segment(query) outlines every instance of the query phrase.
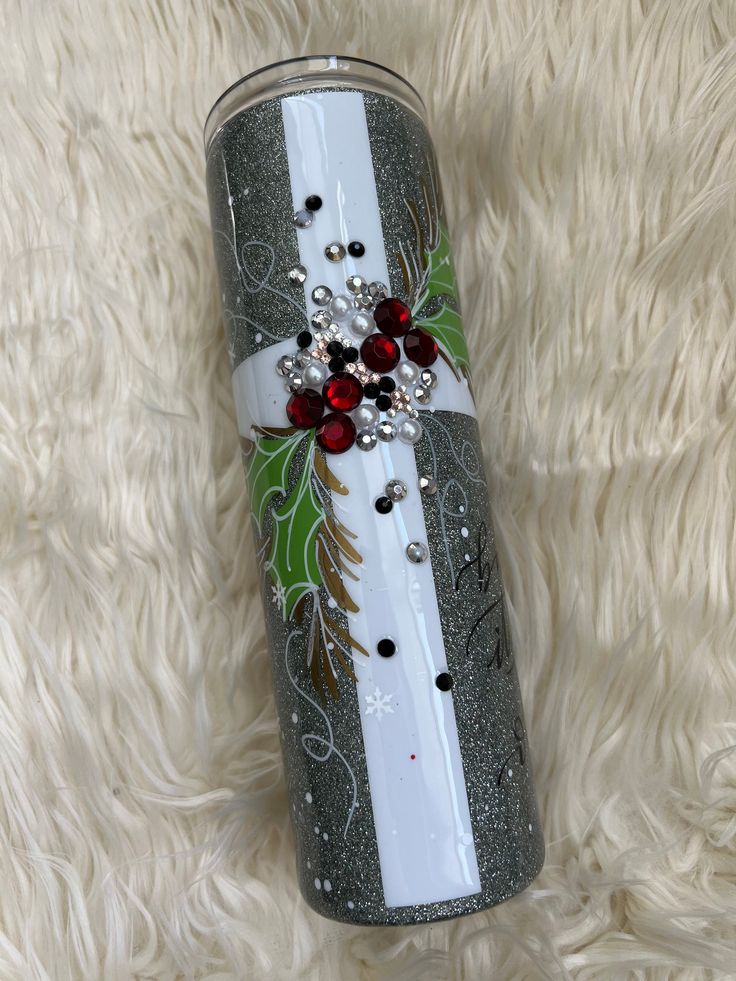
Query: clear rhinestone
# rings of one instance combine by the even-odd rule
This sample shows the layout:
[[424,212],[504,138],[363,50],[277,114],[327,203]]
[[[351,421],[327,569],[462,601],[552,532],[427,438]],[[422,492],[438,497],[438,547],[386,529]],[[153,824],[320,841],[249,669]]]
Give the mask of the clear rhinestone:
[[406,548],[406,554],[408,559],[415,564],[423,563],[428,557],[428,548],[423,542],[410,542]]
[[326,306],[332,298],[332,291],[326,285],[317,285],[312,291],[311,296],[313,301],[319,306]]
[[314,213],[307,209],[301,209],[295,213],[293,217],[293,221],[295,226],[302,229],[310,227],[312,225],[314,218]]
[[402,500],[407,497],[408,489],[406,484],[403,480],[395,479],[389,480],[385,486],[385,493],[392,501],[397,502]]
[[302,375],[295,371],[288,374],[287,385],[287,389],[293,393],[300,391],[304,384]]
[[351,293],[356,294],[360,293],[366,287],[366,281],[361,277],[357,275],[354,275],[347,278],[346,283],[347,288]]
[[278,374],[285,377],[293,371],[295,362],[293,357],[288,355],[284,355],[278,359],[276,367]]
[[414,364],[407,361],[401,361],[397,367],[396,373],[400,381],[406,384],[411,384],[418,378],[419,368]]
[[372,298],[376,303],[386,298],[388,294],[388,290],[385,284],[384,284],[379,281],[374,281],[369,284],[367,291]]
[[367,336],[375,331],[375,324],[371,316],[362,312],[354,314],[350,324],[353,333],[362,337]]
[[307,268],[300,264],[291,268],[288,273],[289,279],[293,282],[299,284],[303,284],[307,277]]
[[377,427],[376,432],[379,439],[384,442],[390,442],[397,436],[397,430],[394,423],[386,420],[380,423]]
[[363,432],[359,432],[356,438],[356,444],[360,450],[367,451],[374,449],[377,444],[377,438],[375,433],[371,431],[365,431]]
[[406,418],[400,425],[398,431],[399,438],[404,442],[410,444],[416,443],[421,437],[423,433],[423,428],[421,424],[418,420],[411,418]]
[[311,318],[311,323],[315,328],[322,329],[329,327],[331,320],[330,316],[326,310],[320,309],[313,314]]
[[414,390],[414,399],[421,404],[428,404],[431,400],[431,394],[429,390],[421,386],[417,386]]
[[374,301],[370,294],[362,292],[360,292],[355,295],[355,305],[364,310],[371,309],[374,305]]
[[296,356],[295,361],[299,367],[304,368],[312,363],[313,359],[310,351],[305,349],[300,351]]
[[437,377],[434,371],[425,368],[421,373],[420,380],[423,387],[429,390],[433,390],[437,385]]
[[333,262],[341,261],[346,256],[346,250],[344,245],[339,242],[332,242],[325,247],[324,254],[327,259]]
[[423,475],[419,477],[418,484],[420,492],[424,495],[430,496],[436,494],[438,487],[436,479],[431,475]]

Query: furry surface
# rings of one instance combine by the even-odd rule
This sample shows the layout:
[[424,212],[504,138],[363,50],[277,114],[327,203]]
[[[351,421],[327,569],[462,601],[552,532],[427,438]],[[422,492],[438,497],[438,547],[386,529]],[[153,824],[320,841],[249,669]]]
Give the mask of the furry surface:
[[[736,8],[730,0],[372,1],[7,0],[3,33],[2,306],[0,401],[0,979],[294,978],[347,979],[726,978],[736,969],[736,643],[734,515],[736,495]],[[299,898],[208,223],[200,127],[215,96],[238,76],[272,59],[333,50],[379,60],[406,74],[426,97],[442,170],[475,374],[548,850],[546,869],[526,894],[488,913],[428,927],[370,930],[329,923],[310,912]]]

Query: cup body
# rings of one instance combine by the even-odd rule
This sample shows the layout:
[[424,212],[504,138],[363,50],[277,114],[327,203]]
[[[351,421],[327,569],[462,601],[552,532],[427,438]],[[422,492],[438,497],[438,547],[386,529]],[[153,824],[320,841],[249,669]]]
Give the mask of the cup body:
[[239,430],[247,475],[301,888],[310,905],[327,917],[363,924],[405,924],[470,913],[521,892],[541,868],[544,849],[536,807],[517,676],[507,625],[464,335],[435,159],[419,98],[407,83],[385,69],[349,58],[321,57],[282,63],[242,80],[221,98],[207,122],[206,136],[208,189]]

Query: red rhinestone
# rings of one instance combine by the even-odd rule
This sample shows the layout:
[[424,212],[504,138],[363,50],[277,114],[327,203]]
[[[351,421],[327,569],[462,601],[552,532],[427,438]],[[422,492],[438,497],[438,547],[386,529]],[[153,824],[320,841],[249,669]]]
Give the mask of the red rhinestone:
[[361,347],[361,358],[369,370],[382,373],[388,372],[395,368],[400,359],[400,349],[395,340],[383,334],[375,333],[366,338]]
[[396,298],[390,297],[378,303],[373,314],[376,325],[382,333],[394,338],[404,336],[410,328],[412,320],[409,308],[400,300]]
[[316,440],[320,447],[327,452],[335,454],[343,453],[351,447],[355,441],[356,435],[356,428],[350,417],[341,412],[334,412],[325,416],[321,421],[316,431]]
[[414,328],[408,332],[404,338],[404,351],[407,358],[422,367],[428,367],[436,361],[438,356],[438,346],[434,338],[427,332],[418,328]]
[[322,416],[324,409],[324,403],[319,393],[312,389],[306,389],[302,392],[293,394],[287,402],[286,411],[290,421],[296,428],[307,429],[314,427]]
[[340,372],[329,377],[323,387],[322,394],[325,402],[329,408],[344,411],[348,411],[354,408],[362,401],[363,395],[362,385],[354,375],[347,372]]

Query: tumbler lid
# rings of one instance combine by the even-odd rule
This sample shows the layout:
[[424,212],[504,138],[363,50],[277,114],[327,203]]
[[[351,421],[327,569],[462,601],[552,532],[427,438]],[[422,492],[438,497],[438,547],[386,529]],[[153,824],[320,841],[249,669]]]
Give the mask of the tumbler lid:
[[425,118],[425,108],[422,99],[410,83],[391,69],[357,57],[332,55],[313,55],[289,59],[268,65],[245,76],[228,88],[216,101],[207,118],[204,131],[205,154],[207,152],[216,134],[232,117],[241,111],[268,99],[302,90],[343,88],[367,90],[390,96],[412,110],[421,118]]

